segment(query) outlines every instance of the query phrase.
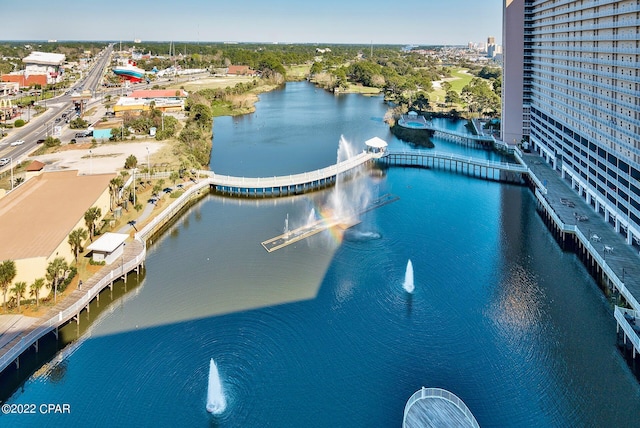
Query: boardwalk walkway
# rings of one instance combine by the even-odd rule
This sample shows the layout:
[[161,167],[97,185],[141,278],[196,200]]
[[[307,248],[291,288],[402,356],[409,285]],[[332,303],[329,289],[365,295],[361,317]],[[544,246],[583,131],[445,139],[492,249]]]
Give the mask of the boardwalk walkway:
[[235,177],[217,174],[211,171],[198,171],[200,179],[186,189],[184,194],[179,197],[135,235],[136,240],[127,243],[122,263],[105,267],[84,283],[82,290],[76,290],[47,311],[47,315],[20,327],[21,333],[16,334],[16,328],[5,327],[6,335],[0,335],[0,372],[12,362],[20,363],[18,357],[31,346],[38,346],[38,339],[78,316],[101,291],[128,272],[143,265],[146,255],[146,242],[172,218],[180,213],[191,201],[212,189],[224,193],[245,197],[264,196],[284,196],[312,191],[335,183],[336,177],[348,173],[376,158],[382,163],[388,165],[446,169],[491,180],[519,181],[526,174],[535,185],[535,195],[540,204],[560,230],[564,239],[565,234],[574,235],[584,250],[588,252],[609,281],[620,293],[634,310],[640,310],[640,262],[638,252],[579,196],[570,187],[542,158],[534,154],[523,154],[516,151],[516,156],[522,163],[507,163],[431,151],[390,151],[383,154],[364,152],[350,159],[331,166],[310,172],[285,176],[265,177]]
[[522,159],[539,181],[542,187],[536,194],[537,199],[546,206],[557,219],[565,232],[577,234],[584,240],[583,245],[588,249],[610,278],[622,292],[625,298],[634,309],[640,310],[640,305],[637,301],[640,297],[640,258],[636,249],[632,246],[627,244],[626,238],[615,230],[609,223],[588,204],[572,190],[570,186],[552,167],[536,154],[523,154]]
[[376,155],[367,152],[363,152],[358,155],[334,165],[310,172],[283,176],[263,177],[239,177],[210,173],[209,180],[211,185],[216,191],[226,194],[249,196],[282,196],[303,193],[325,187],[334,183],[337,176],[348,173],[358,167],[372,160]]
[[144,261],[146,254],[146,247],[144,243],[139,241],[127,242],[123,256],[123,263],[104,267],[84,282],[82,288],[78,288],[62,299],[54,306],[47,309],[46,315],[39,318],[6,343],[0,349],[0,372],[14,362],[19,365],[19,356],[32,345],[38,348],[38,340],[49,332],[56,332],[59,327],[77,316],[106,287],[111,285],[125,274],[139,267]]

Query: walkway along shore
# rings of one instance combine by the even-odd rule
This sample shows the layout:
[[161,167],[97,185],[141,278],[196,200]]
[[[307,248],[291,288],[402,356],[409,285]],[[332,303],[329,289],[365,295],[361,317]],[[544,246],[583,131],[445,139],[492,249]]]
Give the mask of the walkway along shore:
[[[313,191],[335,183],[335,178],[375,159],[383,165],[404,167],[439,168],[484,179],[512,182],[527,182],[535,195],[541,215],[563,249],[573,249],[599,283],[604,284],[616,297],[622,297],[631,307],[633,311],[616,310],[616,319],[624,332],[625,344],[627,335],[633,345],[633,354],[640,351],[640,339],[631,324],[632,317],[640,308],[638,301],[640,294],[640,265],[637,252],[596,213],[590,208],[548,164],[535,154],[525,155],[516,149],[514,154],[518,163],[501,163],[436,152],[388,152],[380,157],[364,153],[353,159],[312,172],[281,177],[253,178],[222,176],[209,171],[198,171],[199,180],[186,188],[185,192],[135,234],[133,243],[127,243],[121,266],[105,267],[85,282],[82,290],[75,290],[36,322],[0,348],[0,373],[13,363],[19,369],[21,354],[33,346],[38,351],[38,340],[50,332],[58,336],[58,328],[74,318],[79,324],[80,312],[88,309],[92,299],[99,299],[99,293],[119,279],[125,280],[128,273],[134,270],[138,272],[144,267],[147,243],[192,203],[213,191],[243,197],[276,197]],[[567,205],[566,200],[576,201]],[[597,244],[592,238],[598,236]]]

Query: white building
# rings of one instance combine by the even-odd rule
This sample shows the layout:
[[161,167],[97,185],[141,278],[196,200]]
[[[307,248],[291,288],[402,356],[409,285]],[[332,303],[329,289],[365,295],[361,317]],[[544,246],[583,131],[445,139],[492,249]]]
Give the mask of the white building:
[[63,67],[66,57],[64,54],[37,52],[35,50],[22,60],[25,65],[24,75],[47,75],[47,84],[53,84],[62,81]]
[[640,0],[596,0],[504,0],[503,46],[504,50],[502,139],[508,143],[519,142],[522,137],[528,137],[532,145],[572,186],[583,198],[632,244],[637,245],[640,239],[640,60]]

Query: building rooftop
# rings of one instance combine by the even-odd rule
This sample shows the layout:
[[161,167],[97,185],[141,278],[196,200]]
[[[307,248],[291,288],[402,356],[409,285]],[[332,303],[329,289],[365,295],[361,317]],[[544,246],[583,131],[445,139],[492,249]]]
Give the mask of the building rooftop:
[[95,241],[88,246],[87,249],[93,251],[110,253],[112,252],[125,242],[129,235],[127,234],[115,233],[107,232],[100,236],[100,238]]
[[49,257],[83,217],[86,210],[92,206],[109,186],[109,181],[116,175],[108,174],[78,176],[78,171],[70,170],[57,172],[46,172],[29,180],[0,200],[0,260],[13,260],[36,257]]
[[134,90],[128,97],[135,98],[175,98],[177,97],[184,98],[188,96],[188,93],[181,89],[169,89],[165,90]]
[[29,64],[55,65],[61,65],[65,62],[66,56],[63,54],[51,53],[39,52],[35,51],[30,53],[27,57],[23,58],[23,62]]

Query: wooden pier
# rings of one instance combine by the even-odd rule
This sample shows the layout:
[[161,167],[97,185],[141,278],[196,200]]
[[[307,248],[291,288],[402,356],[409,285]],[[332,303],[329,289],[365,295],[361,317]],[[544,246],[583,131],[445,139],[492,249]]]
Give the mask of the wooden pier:
[[121,263],[103,268],[86,281],[83,285],[53,307],[49,309],[47,316],[39,319],[0,349],[0,372],[7,368],[13,361],[18,369],[20,365],[20,355],[32,346],[38,351],[40,339],[49,333],[53,333],[57,338],[59,328],[70,321],[79,323],[81,311],[89,311],[89,304],[95,299],[99,299],[100,293],[107,287],[112,288],[115,281],[122,279],[126,282],[127,275],[132,271],[139,273],[143,266],[146,255],[146,244],[142,241],[136,240],[132,242],[127,242]]
[[633,358],[640,350],[639,329],[635,323],[640,311],[640,256],[623,229],[616,230],[602,214],[596,211],[593,202],[589,203],[572,189],[572,184],[566,180],[541,157],[534,153],[528,154],[517,152],[516,156],[530,169],[526,177],[538,203],[538,210],[544,222],[562,249],[574,251],[578,257],[615,307],[614,314],[618,329],[623,335],[623,347],[632,347]]
[[386,194],[374,200],[357,213],[352,216],[344,217],[334,217],[326,219],[321,219],[293,230],[284,233],[261,243],[261,244],[268,252],[272,252],[314,235],[322,231],[335,227],[345,230],[359,223],[359,215],[391,203],[399,199],[396,195]]

